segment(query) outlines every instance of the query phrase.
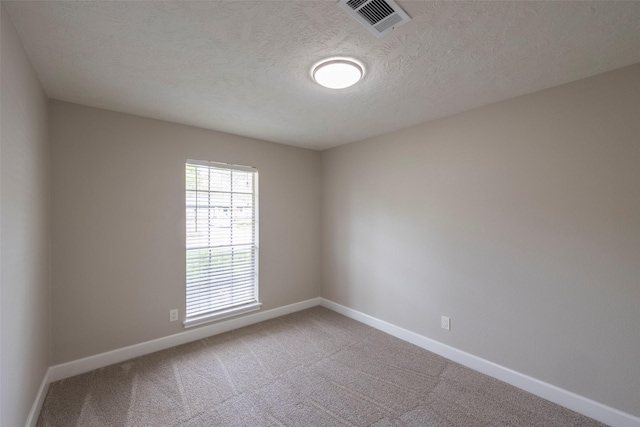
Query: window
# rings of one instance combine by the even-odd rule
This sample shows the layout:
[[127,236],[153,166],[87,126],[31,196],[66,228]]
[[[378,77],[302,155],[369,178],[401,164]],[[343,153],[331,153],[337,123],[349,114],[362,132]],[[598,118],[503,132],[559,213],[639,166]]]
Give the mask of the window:
[[188,327],[242,313],[259,309],[258,290],[257,200],[258,172],[254,168],[201,161],[187,160],[186,165],[186,318],[184,325]]

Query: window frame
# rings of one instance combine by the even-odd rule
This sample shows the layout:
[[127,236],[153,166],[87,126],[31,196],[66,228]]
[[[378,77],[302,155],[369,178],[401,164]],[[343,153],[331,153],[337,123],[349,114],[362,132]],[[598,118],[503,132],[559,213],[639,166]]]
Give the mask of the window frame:
[[[184,190],[185,212],[185,274],[185,319],[183,322],[184,327],[188,328],[234,316],[241,314],[259,310],[262,305],[259,298],[259,176],[258,169],[253,167],[247,166],[202,160],[186,159],[184,173],[185,181],[183,186]],[[188,271],[189,253],[189,237],[188,232],[189,222],[187,216],[189,191],[193,191],[187,188],[187,169],[189,165],[234,171],[249,172],[253,174],[253,189],[252,193],[253,217],[253,237],[252,246],[255,253],[253,267],[253,283],[254,287],[253,296],[254,302],[242,303],[236,305],[222,308],[198,315],[188,316],[187,305],[187,301],[189,289]],[[215,228],[209,224],[209,229]],[[229,191],[230,195],[235,192]]]

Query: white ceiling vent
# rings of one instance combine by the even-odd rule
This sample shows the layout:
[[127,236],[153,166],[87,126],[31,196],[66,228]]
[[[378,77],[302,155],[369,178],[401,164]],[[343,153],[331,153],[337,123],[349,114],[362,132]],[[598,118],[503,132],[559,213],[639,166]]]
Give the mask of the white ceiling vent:
[[338,0],[339,5],[344,9],[359,22],[378,37],[380,37],[390,31],[403,25],[411,19],[401,7],[393,0]]

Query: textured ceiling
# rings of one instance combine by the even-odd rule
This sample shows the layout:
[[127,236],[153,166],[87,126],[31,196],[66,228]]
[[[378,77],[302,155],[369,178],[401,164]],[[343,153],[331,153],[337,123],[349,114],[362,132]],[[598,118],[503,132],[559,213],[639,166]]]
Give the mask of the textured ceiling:
[[[376,38],[331,0],[265,1],[81,1],[7,2],[7,6],[46,92],[52,98],[309,148],[322,149],[362,139],[628,65],[640,62],[640,2],[559,2],[436,2],[397,0],[413,19],[406,25],[384,37]],[[317,61],[332,55],[356,57],[367,67],[364,81],[348,89],[334,91],[317,86],[310,78],[309,69]]]

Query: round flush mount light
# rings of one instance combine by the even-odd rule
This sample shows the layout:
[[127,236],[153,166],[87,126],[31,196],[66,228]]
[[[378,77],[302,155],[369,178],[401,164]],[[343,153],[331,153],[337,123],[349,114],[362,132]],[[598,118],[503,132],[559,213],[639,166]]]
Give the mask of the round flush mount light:
[[315,65],[312,69],[312,77],[317,83],[325,87],[333,89],[341,89],[349,87],[355,84],[363,77],[364,69],[362,65],[354,60],[345,58],[333,58],[321,62]]

